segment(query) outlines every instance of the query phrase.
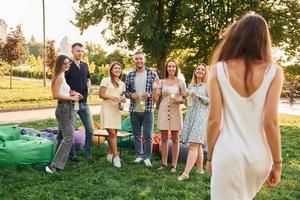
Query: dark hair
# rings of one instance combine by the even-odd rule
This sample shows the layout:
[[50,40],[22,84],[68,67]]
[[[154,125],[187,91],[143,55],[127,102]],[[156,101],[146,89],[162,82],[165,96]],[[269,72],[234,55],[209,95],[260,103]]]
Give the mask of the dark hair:
[[257,14],[253,13],[248,13],[241,18],[241,19],[230,25],[224,33],[223,38],[214,53],[212,61],[212,65],[220,61],[225,61],[231,59],[239,58],[243,58],[245,61],[246,70],[244,78],[244,82],[246,89],[247,94],[249,94],[249,86],[252,84],[251,79],[251,73],[252,65],[256,60],[260,60],[266,62],[272,62],[271,43],[271,37],[269,31],[268,25],[263,17]]
[[165,65],[165,71],[164,72],[165,78],[168,78],[169,76],[168,70],[167,69],[168,65],[170,62],[174,62],[176,66],[175,77],[178,77],[178,73],[179,69],[177,62],[174,60],[169,60]]
[[56,60],[55,66],[52,79],[52,84],[53,86],[58,76],[63,70],[64,61],[67,59],[69,59],[68,56],[64,55],[59,55]]
[[83,44],[79,43],[74,43],[73,45],[72,43],[72,48],[77,47],[75,46],[82,47],[83,47]]
[[114,76],[113,78],[112,70],[115,65],[119,65],[121,68],[121,73],[119,77],[119,79],[121,79],[122,73],[122,67],[121,63],[117,62],[113,62],[110,66],[110,76],[112,84],[116,87],[119,87],[119,83],[115,81]]

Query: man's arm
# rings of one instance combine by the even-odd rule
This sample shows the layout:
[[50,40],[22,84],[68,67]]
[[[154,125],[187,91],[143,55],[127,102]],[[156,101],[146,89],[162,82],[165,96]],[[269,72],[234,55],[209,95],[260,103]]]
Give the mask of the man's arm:
[[91,78],[90,80],[90,75],[87,63],[86,65],[87,67],[87,83],[88,95],[91,91],[92,89]]
[[130,82],[130,73],[126,76],[125,87],[125,94],[126,98],[131,99],[131,94],[132,94]]

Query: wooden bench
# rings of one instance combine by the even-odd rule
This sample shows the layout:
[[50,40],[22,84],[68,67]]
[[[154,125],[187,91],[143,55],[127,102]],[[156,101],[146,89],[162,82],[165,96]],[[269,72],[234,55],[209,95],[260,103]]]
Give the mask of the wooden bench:
[[[116,137],[121,139],[120,146],[120,156],[122,151],[123,145],[123,141],[124,143],[123,139],[128,138],[130,142],[131,141],[130,138],[133,134],[128,132],[118,132]],[[94,131],[94,136],[98,137],[98,144],[100,144],[100,137],[105,137],[107,139],[109,136],[108,132],[105,130],[98,130]],[[131,145],[131,142],[130,143]]]

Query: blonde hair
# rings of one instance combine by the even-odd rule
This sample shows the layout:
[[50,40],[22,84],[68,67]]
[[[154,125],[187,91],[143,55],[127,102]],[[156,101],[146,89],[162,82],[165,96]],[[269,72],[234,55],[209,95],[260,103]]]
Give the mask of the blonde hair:
[[206,64],[202,63],[198,65],[194,68],[192,77],[191,84],[198,84],[197,79],[197,77],[195,73],[197,68],[200,66],[204,66],[205,68],[205,75],[203,79],[202,80],[203,83],[206,83],[208,78],[208,68]]

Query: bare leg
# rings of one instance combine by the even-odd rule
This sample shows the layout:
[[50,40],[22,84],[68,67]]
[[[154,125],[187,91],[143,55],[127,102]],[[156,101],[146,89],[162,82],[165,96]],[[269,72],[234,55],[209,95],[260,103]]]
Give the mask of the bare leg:
[[109,153],[113,155],[114,157],[118,157],[119,155],[118,156],[117,145],[117,140],[116,142],[117,136],[117,130],[113,129],[107,129],[109,136]]
[[179,153],[179,138],[178,133],[180,132],[176,131],[171,131],[172,139],[172,165],[175,170],[177,166],[177,162]]
[[188,176],[193,167],[194,166],[198,156],[198,149],[200,145],[201,144],[193,143],[189,143],[189,149],[188,156],[185,169],[184,171],[184,175],[185,174]]
[[167,166],[168,149],[168,131],[166,130],[161,130],[161,151],[162,157],[161,164],[165,166]]
[[197,169],[200,173],[203,172],[203,151],[202,144],[199,144],[198,149],[198,154],[196,162]]

